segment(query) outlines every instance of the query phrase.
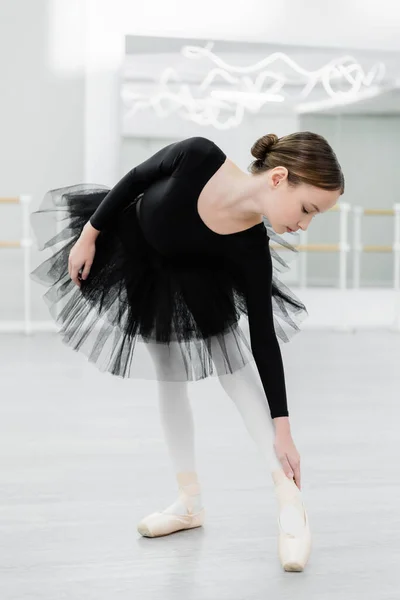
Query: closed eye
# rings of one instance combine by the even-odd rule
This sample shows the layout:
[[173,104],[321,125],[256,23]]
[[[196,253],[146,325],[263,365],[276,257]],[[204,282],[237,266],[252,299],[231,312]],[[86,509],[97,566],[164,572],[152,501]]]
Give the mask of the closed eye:
[[307,214],[309,214],[309,213],[304,207],[303,205],[302,211]]

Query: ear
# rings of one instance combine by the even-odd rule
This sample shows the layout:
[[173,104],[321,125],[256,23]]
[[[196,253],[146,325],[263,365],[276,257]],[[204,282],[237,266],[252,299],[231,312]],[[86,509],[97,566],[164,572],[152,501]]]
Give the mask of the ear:
[[271,182],[274,188],[275,188],[281,183],[287,179],[288,173],[287,167],[279,166],[274,168],[273,168],[271,172]]

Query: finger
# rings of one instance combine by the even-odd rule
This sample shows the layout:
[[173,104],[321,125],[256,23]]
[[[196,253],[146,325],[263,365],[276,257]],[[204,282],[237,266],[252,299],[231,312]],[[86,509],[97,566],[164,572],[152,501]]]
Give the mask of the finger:
[[86,279],[89,274],[92,264],[91,262],[85,264],[85,267],[82,273],[82,279]]
[[301,489],[301,480],[300,465],[298,465],[294,470],[294,476],[295,482],[298,488]]
[[79,268],[77,266],[73,265],[71,271],[71,277],[75,282],[78,278],[79,272]]
[[300,466],[300,461],[298,460],[292,460],[291,462],[289,458],[289,461],[294,474],[294,479],[297,486],[300,490],[301,481]]
[[291,479],[293,478],[293,472],[291,467],[289,463],[286,455],[280,458],[280,460],[281,464],[286,476]]
[[76,267],[72,267],[71,276],[71,278],[74,283],[80,287],[80,282],[78,276],[78,268]]

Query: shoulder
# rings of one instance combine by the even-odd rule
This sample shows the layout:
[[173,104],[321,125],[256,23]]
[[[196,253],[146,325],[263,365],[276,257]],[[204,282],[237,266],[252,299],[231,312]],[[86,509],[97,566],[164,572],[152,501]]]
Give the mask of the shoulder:
[[190,169],[198,167],[207,160],[211,160],[216,162],[221,163],[225,160],[226,156],[222,150],[210,139],[202,136],[193,136],[179,141],[174,144],[174,150],[179,156],[179,171],[184,171],[185,173]]
[[222,150],[217,146],[215,142],[206,137],[200,136],[194,136],[185,139],[178,142],[180,149],[185,150],[192,155],[201,157],[209,154],[213,152],[218,153],[224,154]]
[[192,136],[181,141],[182,145],[184,145],[188,148],[195,149],[208,149],[214,145],[214,142],[208,138],[201,136]]

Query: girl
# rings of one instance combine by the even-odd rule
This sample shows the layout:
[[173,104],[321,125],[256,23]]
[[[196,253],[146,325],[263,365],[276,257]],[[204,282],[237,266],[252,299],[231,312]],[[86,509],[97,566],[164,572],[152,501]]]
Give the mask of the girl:
[[[279,557],[285,570],[303,570],[310,553],[311,540],[307,514],[301,496],[300,457],[291,435],[282,360],[278,339],[288,342],[307,313],[304,304],[278,279],[277,272],[289,268],[280,255],[269,246],[270,239],[296,254],[296,249],[278,234],[307,229],[314,216],[330,209],[344,192],[344,178],[335,154],[325,138],[310,132],[299,132],[279,138],[274,134],[265,135],[253,144],[250,174],[242,172],[215,143],[205,137],[193,137],[168,145],[126,174],[111,190],[105,186],[75,185],[49,191],[31,220],[41,249],[51,247],[54,255],[32,271],[33,278],[49,287],[44,297],[66,344],[84,353],[101,370],[121,377],[157,379],[161,417],[179,488],[179,498],[165,510],[148,515],[137,525],[141,535],[153,537],[203,525],[204,513],[195,462],[193,417],[187,392],[187,382],[215,375],[233,400],[270,471],[279,503]],[[53,229],[60,215],[67,222],[64,228]]]

